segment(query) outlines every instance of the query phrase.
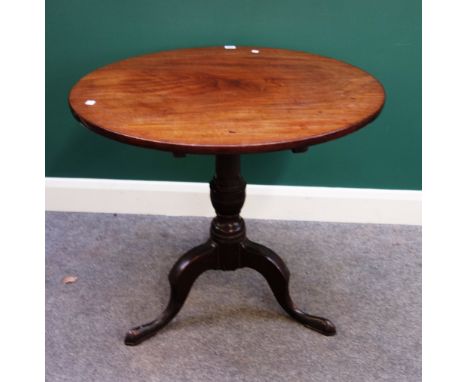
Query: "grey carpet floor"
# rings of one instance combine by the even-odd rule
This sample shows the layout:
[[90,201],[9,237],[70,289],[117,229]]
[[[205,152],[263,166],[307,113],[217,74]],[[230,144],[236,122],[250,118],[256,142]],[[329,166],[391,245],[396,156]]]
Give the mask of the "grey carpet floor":
[[[291,272],[290,290],[296,305],[309,313],[326,317],[336,323],[338,334],[334,337],[322,336],[289,319],[277,303],[262,276],[253,270],[243,269],[232,272],[210,271],[202,274],[195,284],[184,307],[175,320],[156,336],[135,348],[123,345],[124,333],[131,327],[153,319],[165,307],[169,292],[167,273],[180,254],[207,239],[209,219],[153,216],[48,212],[46,218],[46,381],[146,382],[151,381],[393,381],[421,381],[421,228],[412,226],[347,224],[253,220],[247,222],[249,238],[273,248],[286,262]],[[66,274],[79,277],[75,283],[65,284],[61,281]]]

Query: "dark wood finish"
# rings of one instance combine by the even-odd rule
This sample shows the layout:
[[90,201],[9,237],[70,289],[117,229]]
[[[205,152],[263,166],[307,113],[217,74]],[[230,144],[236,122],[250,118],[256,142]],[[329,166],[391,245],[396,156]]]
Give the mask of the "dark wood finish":
[[295,307],[289,295],[289,272],[285,264],[279,256],[270,249],[247,239],[244,221],[239,215],[245,199],[245,192],[246,184],[240,173],[240,159],[238,155],[218,155],[216,159],[216,174],[210,184],[212,203],[216,212],[216,216],[212,221],[210,238],[206,243],[194,248],[181,257],[173,267],[169,275],[171,291],[169,302],[161,316],[149,323],[133,328],[127,334],[124,342],[128,345],[136,345],[154,335],[172,320],[181,309],[197,277],[206,270],[233,270],[244,267],[252,268],[264,276],[279,303],[290,316],[307,327],[325,335],[334,335],[336,331],[334,325],[327,319],[307,314]]
[[211,223],[210,239],[205,243],[189,251],[176,262],[169,275],[171,294],[167,307],[160,317],[150,323],[133,328],[126,334],[125,344],[135,345],[154,335],[174,318],[182,307],[194,282],[201,273],[209,269],[234,270],[243,267],[255,269],[265,277],[278,302],[291,317],[308,327],[325,335],[335,335],[335,326],[327,319],[309,315],[295,307],[289,295],[289,271],[281,258],[270,249],[247,239],[245,224],[240,214],[245,198],[246,185],[240,173],[240,154],[288,149],[298,153],[306,151],[309,146],[345,135],[367,124],[377,116],[383,107],[385,95],[382,87],[376,79],[362,70],[343,62],[309,53],[277,49],[240,47],[234,50],[227,50],[222,47],[211,47],[170,51],[130,58],[104,67],[85,76],[74,86],[69,95],[69,105],[74,116],[87,127],[101,134],[123,142],[158,149],[172,151],[176,157],[182,157],[187,153],[216,154],[216,173],[210,184],[210,197],[217,214]]
[[304,52],[257,47],[258,53],[252,53],[252,47],[239,47],[234,50],[226,50],[223,46],[166,51],[127,59],[101,68],[85,76],[74,86],[69,95],[69,104],[75,117],[86,126],[101,134],[127,143],[180,153],[196,153],[227,154],[260,152],[289,149],[300,152],[308,146],[345,135],[367,124],[379,114],[384,102],[384,90],[376,79],[364,71],[341,61]]

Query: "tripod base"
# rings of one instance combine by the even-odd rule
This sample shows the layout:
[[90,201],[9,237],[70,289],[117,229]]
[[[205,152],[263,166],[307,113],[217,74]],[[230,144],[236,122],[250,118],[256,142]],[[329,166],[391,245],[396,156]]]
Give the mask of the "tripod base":
[[182,307],[194,282],[200,274],[207,270],[233,270],[243,267],[255,269],[265,277],[278,302],[291,317],[309,328],[325,335],[330,336],[336,333],[335,326],[327,319],[307,314],[295,307],[289,295],[289,271],[282,259],[270,249],[246,239],[236,245],[221,245],[211,240],[189,251],[178,260],[170,272],[169,277],[171,292],[169,303],[161,316],[153,321],[129,330],[125,338],[125,345],[136,345],[154,335],[171,321],[175,317]]
[[212,202],[217,214],[211,225],[211,237],[207,242],[190,250],[178,260],[170,271],[169,278],[171,290],[169,303],[163,313],[156,319],[146,324],[134,328],[128,331],[125,338],[125,345],[136,345],[154,335],[171,321],[181,309],[188,295],[193,284],[200,274],[208,270],[234,270],[239,268],[246,267],[256,270],[264,276],[277,300],[284,310],[294,319],[309,328],[322,334],[329,336],[336,334],[335,326],[327,319],[307,314],[295,307],[289,294],[289,271],[282,259],[270,249],[247,239],[244,221],[239,214],[245,199],[245,183],[240,175],[240,161],[238,156],[216,156],[216,174],[210,185]]

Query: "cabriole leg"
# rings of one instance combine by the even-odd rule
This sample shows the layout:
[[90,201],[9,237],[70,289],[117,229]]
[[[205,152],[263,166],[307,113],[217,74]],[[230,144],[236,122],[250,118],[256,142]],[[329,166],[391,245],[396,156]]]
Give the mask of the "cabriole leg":
[[163,313],[156,319],[146,324],[133,328],[127,332],[125,339],[125,345],[136,345],[154,335],[171,321],[175,317],[182,307],[187,297],[194,282],[200,274],[207,270],[212,269],[216,267],[216,244],[210,240],[204,244],[194,248],[181,257],[175,264],[171,270],[169,276],[171,291],[169,303]]
[[289,293],[289,271],[284,262],[279,256],[270,249],[262,245],[252,242],[247,239],[243,244],[245,254],[243,258],[244,266],[254,269],[263,275],[267,281],[278,302],[287,313],[293,318],[307,327],[322,334],[329,336],[336,334],[335,326],[327,319],[320,317],[310,315],[295,307]]

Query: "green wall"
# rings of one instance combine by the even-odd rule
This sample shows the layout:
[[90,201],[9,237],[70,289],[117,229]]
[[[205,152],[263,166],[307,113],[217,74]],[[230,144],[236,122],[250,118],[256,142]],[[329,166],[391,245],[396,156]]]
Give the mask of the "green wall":
[[368,71],[383,83],[387,94],[386,106],[378,119],[366,128],[341,139],[312,147],[304,154],[285,152],[248,155],[243,158],[243,173],[249,183],[402,189],[421,189],[421,5],[419,0],[198,0],[171,1],[153,0],[46,0],[46,177],[74,177],[192,181],[208,181],[213,173],[213,157],[192,155],[182,159],[174,158],[172,154],[125,145],[99,136],[79,125],[70,114],[67,104],[67,92],[80,77],[100,66],[134,55],[176,48],[230,44],[275,47],[308,51],[344,60]]

